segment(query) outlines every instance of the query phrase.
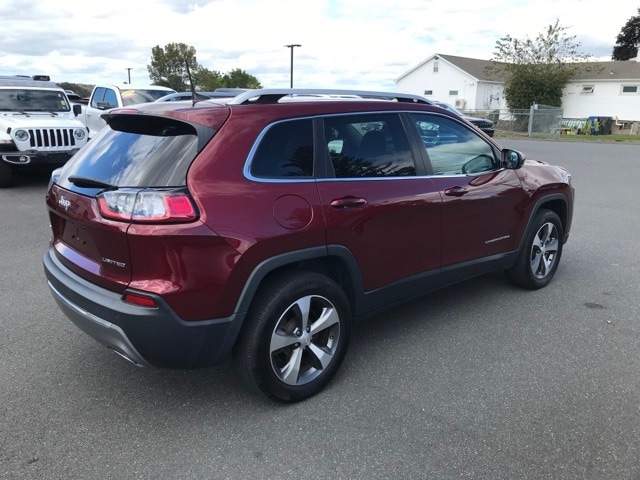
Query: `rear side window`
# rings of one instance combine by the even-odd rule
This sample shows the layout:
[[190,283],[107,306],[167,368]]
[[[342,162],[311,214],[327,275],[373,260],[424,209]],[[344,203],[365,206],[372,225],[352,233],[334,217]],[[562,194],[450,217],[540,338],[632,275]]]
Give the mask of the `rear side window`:
[[406,135],[398,114],[381,113],[377,114],[329,117],[324,119],[325,140],[336,178],[396,177],[416,175],[416,168]]
[[313,159],[314,155],[313,144],[313,124],[311,119],[302,119],[281,122],[273,125],[266,131],[259,144],[250,166],[250,172],[252,176],[262,178],[296,178],[313,176]]
[[110,128],[105,128],[68,162],[62,170],[60,180],[62,187],[67,177],[72,175],[96,180],[119,187],[168,187],[185,186],[187,171],[198,152],[198,136],[194,127],[187,123],[168,118],[123,115],[109,121]]

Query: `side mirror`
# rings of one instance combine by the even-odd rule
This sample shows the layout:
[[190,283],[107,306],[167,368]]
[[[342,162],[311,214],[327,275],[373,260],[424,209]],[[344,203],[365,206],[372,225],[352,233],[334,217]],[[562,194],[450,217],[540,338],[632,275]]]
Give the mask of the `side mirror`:
[[73,112],[75,116],[79,116],[82,112],[82,106],[78,104],[73,104]]
[[112,105],[107,102],[98,102],[97,104],[97,108],[101,110],[105,110],[113,108],[117,106],[118,105]]
[[526,157],[520,152],[515,150],[509,149],[505,149],[502,151],[503,167],[509,169],[516,169],[520,168],[523,164]]

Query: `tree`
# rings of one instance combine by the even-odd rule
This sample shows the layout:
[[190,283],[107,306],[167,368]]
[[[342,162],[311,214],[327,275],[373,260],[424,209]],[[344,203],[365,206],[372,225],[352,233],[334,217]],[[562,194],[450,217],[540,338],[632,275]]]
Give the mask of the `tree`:
[[57,82],[58,86],[66,90],[70,90],[82,97],[89,97],[91,94],[94,86],[92,85],[71,83],[67,82]]
[[202,68],[195,76],[195,81],[197,86],[199,90],[204,91],[212,91],[218,88],[223,87],[223,76],[217,71],[213,71],[206,68]]
[[229,88],[248,88],[252,89],[257,88],[263,88],[257,78],[238,68],[236,68],[223,75],[222,80],[222,87]]
[[558,19],[554,24],[550,25],[533,40],[529,38],[517,39],[508,35],[497,41],[490,71],[503,77],[505,82],[504,95],[510,109],[527,109],[535,103],[561,107],[563,90],[569,80],[580,70],[586,69],[583,62],[591,56],[579,52],[580,43],[575,40],[576,36],[566,36],[567,27],[560,26]]
[[186,63],[187,61],[192,75],[196,78],[202,68],[197,62],[195,48],[182,43],[169,43],[163,48],[158,46],[152,47],[151,64],[147,66],[150,78],[153,84],[164,86],[175,89],[177,91],[185,91],[190,90],[190,82],[187,74]]
[[628,60],[638,56],[638,45],[640,42],[640,8],[638,8],[638,15],[629,18],[626,24],[622,28],[616,39],[616,44],[613,49],[612,60]]
[[212,91],[218,88],[262,88],[257,78],[238,68],[232,70],[224,75],[217,71],[208,69],[199,64],[196,59],[196,51],[194,47],[181,43],[170,43],[163,48],[158,46],[152,48],[151,63],[147,67],[151,81],[155,84],[172,88],[178,91],[187,91],[191,89],[186,66],[187,60],[195,89],[202,91]]

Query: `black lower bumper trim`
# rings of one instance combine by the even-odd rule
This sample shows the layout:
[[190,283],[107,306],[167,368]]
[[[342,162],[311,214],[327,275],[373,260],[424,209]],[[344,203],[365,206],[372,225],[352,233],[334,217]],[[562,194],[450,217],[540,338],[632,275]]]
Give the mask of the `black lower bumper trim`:
[[110,348],[137,365],[170,368],[195,368],[219,363],[230,354],[245,315],[238,314],[225,318],[194,322],[188,322],[181,320],[161,297],[155,297],[159,308],[147,308],[123,302],[121,294],[95,285],[72,272],[59,261],[54,250],[50,249],[43,257],[44,268],[53,297],[67,317],[79,328],[100,343]]

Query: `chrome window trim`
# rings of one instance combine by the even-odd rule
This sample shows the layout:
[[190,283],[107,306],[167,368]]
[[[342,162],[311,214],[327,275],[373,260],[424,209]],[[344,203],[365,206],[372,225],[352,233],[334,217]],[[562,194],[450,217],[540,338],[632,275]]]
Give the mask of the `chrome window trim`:
[[[376,110],[374,111],[348,112],[324,114],[290,118],[278,120],[269,124],[260,132],[250,150],[244,165],[243,172],[243,176],[248,180],[258,183],[309,183],[333,181],[338,181],[342,182],[372,180],[374,181],[407,179],[444,178],[450,178],[469,177],[483,175],[492,172],[504,171],[504,167],[486,172],[482,172],[475,174],[465,174],[443,175],[434,174],[418,176],[372,177],[338,178],[317,178],[315,175],[315,157],[317,152],[314,151],[314,177],[280,178],[270,178],[253,176],[250,171],[250,167],[258,147],[266,134],[273,126],[282,123],[300,120],[314,120],[334,117],[357,116],[364,115],[387,114],[425,114],[443,117],[458,123],[464,127],[469,128],[466,124],[453,117],[436,112],[430,112],[411,110]],[[494,146],[479,135],[477,136],[486,143],[494,150]]]
[[[304,117],[298,117],[278,120],[267,125],[260,133],[254,142],[250,150],[244,165],[243,172],[244,177],[249,180],[260,183],[289,183],[293,182],[298,183],[308,183],[316,181],[315,172],[316,165],[314,164],[314,176],[310,177],[299,177],[295,179],[258,177],[253,176],[250,171],[251,164],[257,151],[259,145],[266,134],[273,126],[283,123],[301,120],[310,120],[313,122],[315,116],[306,116]],[[314,161],[315,163],[315,150],[314,152]]]

